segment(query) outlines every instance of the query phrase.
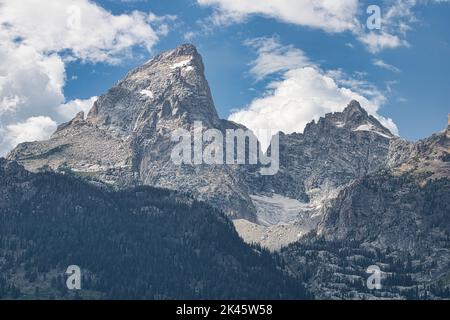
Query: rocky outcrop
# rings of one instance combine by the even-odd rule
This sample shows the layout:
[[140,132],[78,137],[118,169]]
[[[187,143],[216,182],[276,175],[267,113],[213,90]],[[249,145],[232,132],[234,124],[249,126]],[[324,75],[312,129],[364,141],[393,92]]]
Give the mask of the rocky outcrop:
[[357,101],[352,101],[343,112],[328,114],[317,122],[313,121],[306,126],[303,133],[295,133],[287,135],[282,134],[280,138],[280,160],[281,174],[271,177],[267,177],[266,187],[284,195],[293,197],[304,201],[315,197],[316,193],[320,194],[342,186],[351,181],[375,171],[384,165],[388,153],[390,141],[395,137],[375,119],[364,110]]
[[204,129],[215,128],[222,131],[228,128],[243,127],[219,118],[215,109],[210,90],[204,74],[203,62],[195,47],[187,44],[161,54],[130,72],[112,88],[96,101],[86,118],[81,113],[68,123],[60,125],[49,141],[26,143],[20,145],[7,157],[11,160],[17,160],[28,169],[35,171],[44,166],[49,166],[55,170],[61,167],[67,168],[83,176],[87,176],[116,187],[128,187],[142,184],[178,190],[189,193],[221,209],[232,217],[240,217],[255,221],[255,209],[246,191],[245,186],[239,183],[237,168],[225,165],[176,165],[171,161],[170,154],[174,144],[171,140],[172,133],[178,129],[193,130],[194,121],[201,121]]
[[408,147],[408,154],[404,156],[404,161],[396,166],[388,168],[362,178],[356,181],[342,190],[337,197],[324,212],[324,216],[318,228],[318,234],[324,236],[330,240],[354,239],[384,248],[390,247],[415,253],[447,246],[450,232],[450,138],[447,131],[428,138]]
[[[330,113],[321,118],[317,122],[313,121],[306,126],[303,133],[280,134],[280,171],[272,176],[258,176],[249,183],[249,187],[254,195],[263,196],[264,201],[254,201],[259,222],[276,221],[272,224],[262,223],[264,227],[238,220],[235,225],[243,237],[250,242],[257,241],[272,249],[276,249],[297,240],[302,236],[315,229],[329,201],[335,198],[341,189],[351,182],[385,166],[389,156],[391,141],[401,140],[391,134],[379,121],[365,111],[357,101],[352,101],[342,112]],[[298,202],[293,209],[285,204]],[[291,217],[289,221],[279,218],[287,215]]]
[[[448,168],[448,129],[443,133],[414,144],[394,136],[375,118],[367,113],[357,101],[352,101],[342,112],[330,113],[306,126],[303,133],[280,134],[280,170],[274,176],[262,176],[258,165],[251,166],[195,164],[176,165],[170,157],[173,148],[172,133],[179,128],[194,132],[194,122],[201,121],[204,130],[214,128],[224,133],[228,129],[246,128],[237,124],[219,118],[204,73],[204,64],[195,47],[191,45],[182,45],[177,48],[159,55],[129,73],[95,102],[87,117],[80,112],[70,122],[60,125],[49,140],[22,144],[10,153],[9,160],[16,160],[32,171],[47,169],[70,171],[82,177],[118,188],[126,188],[138,185],[148,185],[186,192],[222,210],[233,219],[240,219],[235,226],[246,241],[259,242],[271,248],[278,248],[296,240],[314,229],[322,219],[321,230],[335,230],[339,224],[326,223],[327,219],[334,222],[340,206],[355,210],[351,197],[353,188],[363,179],[387,167],[393,176],[414,172],[418,173],[433,172],[432,179],[446,176]],[[362,195],[371,193],[362,187]],[[398,188],[397,181],[392,187]]]

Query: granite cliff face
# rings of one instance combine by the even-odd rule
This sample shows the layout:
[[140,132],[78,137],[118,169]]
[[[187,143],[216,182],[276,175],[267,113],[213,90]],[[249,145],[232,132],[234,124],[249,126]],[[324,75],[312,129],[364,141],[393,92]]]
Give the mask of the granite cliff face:
[[9,154],[8,159],[18,161],[31,171],[50,168],[54,170],[69,170],[89,179],[118,188],[147,185],[184,191],[220,209],[236,221],[236,228],[247,241],[260,242],[269,247],[276,248],[296,240],[302,235],[315,228],[320,218],[321,209],[327,200],[334,198],[342,187],[351,181],[379,168],[386,160],[393,135],[361,107],[358,102],[352,101],[344,111],[327,115],[316,123],[309,123],[303,133],[280,134],[280,171],[273,176],[262,176],[258,165],[175,165],[170,156],[175,143],[171,141],[172,133],[180,128],[194,133],[194,122],[201,121],[204,129],[216,129],[224,134],[227,129],[246,129],[240,125],[218,118],[208,84],[205,78],[203,61],[193,45],[182,45],[176,49],[162,53],[129,73],[96,101],[87,116],[80,112],[71,122],[60,125],[49,140],[21,144]]
[[61,125],[48,141],[25,143],[20,145],[9,154],[9,159],[18,161],[30,170],[35,171],[44,166],[50,166],[54,171],[62,166],[80,174],[117,187],[128,187],[142,184],[178,190],[191,193],[199,199],[204,200],[219,208],[232,217],[240,217],[255,221],[255,209],[243,185],[238,183],[237,168],[225,165],[175,165],[170,157],[174,144],[171,140],[172,133],[178,129],[185,129],[192,132],[195,121],[201,121],[205,129],[214,128],[222,131],[243,127],[233,123],[219,119],[211,95],[208,83],[205,78],[203,62],[195,47],[191,45],[182,45],[175,49],[161,54],[129,73],[112,88],[97,100],[85,120],[82,112],[68,123]]
[[[324,218],[319,225],[318,234],[324,236],[328,239],[346,239],[350,238],[384,248],[388,247],[418,253],[447,246],[450,235],[450,130],[448,126],[445,131],[409,146],[407,154],[403,154],[404,161],[398,164],[369,175],[357,180],[345,188],[323,213]],[[449,256],[450,262],[450,250],[444,250]]]
[[[317,191],[321,194],[344,185],[352,180],[363,176],[380,168],[384,163],[388,153],[390,141],[394,136],[375,119],[364,110],[357,101],[352,101],[343,112],[328,114],[317,122],[312,122],[307,125],[303,133],[295,133],[287,135],[282,134],[280,140],[280,165],[282,174],[266,178],[265,188],[302,201],[315,199]],[[300,181],[300,187],[296,190],[295,185],[299,185]]]
[[306,126],[303,133],[280,134],[280,171],[274,176],[258,176],[249,183],[252,198],[257,208],[257,214],[260,225],[250,224],[244,220],[236,223],[237,228],[247,241],[259,241],[271,248],[276,248],[294,241],[310,231],[315,229],[323,214],[323,208],[327,206],[329,201],[337,196],[340,190],[353,181],[379,169],[386,165],[390,152],[390,144],[398,139],[363,109],[357,101],[352,101],[342,112],[330,113],[319,119],[317,123],[313,121]]
[[[272,176],[262,176],[258,165],[175,165],[170,156],[174,143],[170,138],[175,130],[184,129],[193,133],[195,121],[201,121],[205,130],[213,128],[225,133],[226,129],[246,128],[218,117],[204,73],[204,67],[201,57],[193,45],[182,45],[176,49],[162,53],[129,73],[112,88],[97,100],[87,116],[81,113],[69,122],[61,125],[49,140],[21,144],[8,155],[9,160],[16,160],[32,171],[52,169],[58,171],[68,170],[91,181],[119,188],[148,185],[186,192],[222,210],[234,220],[236,229],[247,242],[258,242],[274,250],[298,240],[307,233],[318,229],[320,234],[341,239],[354,234],[369,235],[363,214],[356,211],[375,211],[370,215],[382,229],[386,226],[381,215],[390,210],[390,222],[415,220],[408,213],[397,208],[392,202],[406,194],[414,195],[420,186],[448,177],[448,127],[445,132],[415,144],[394,136],[373,117],[366,112],[357,101],[353,101],[341,112],[331,113],[307,125],[303,133],[279,134],[280,171]],[[399,230],[395,229],[390,236],[380,242],[400,241]],[[413,246],[412,242],[405,237],[402,247]],[[411,177],[408,184],[398,181],[405,176]],[[404,219],[396,216],[398,211],[404,212]],[[425,207],[426,198],[416,206]],[[380,174],[381,170],[388,170],[388,175]],[[372,190],[367,184],[376,186]],[[391,194],[387,190],[400,193]]]
[[[307,286],[319,298],[386,299],[447,299],[450,293],[450,125],[446,130],[416,143],[410,143],[400,139],[392,139],[386,165],[376,171],[353,181],[340,190],[336,198],[331,200],[322,210],[320,223],[310,235],[282,250],[283,255],[294,273],[303,274],[304,270],[315,270],[306,278]],[[381,272],[381,290],[371,290],[366,285],[368,266],[377,266]]]

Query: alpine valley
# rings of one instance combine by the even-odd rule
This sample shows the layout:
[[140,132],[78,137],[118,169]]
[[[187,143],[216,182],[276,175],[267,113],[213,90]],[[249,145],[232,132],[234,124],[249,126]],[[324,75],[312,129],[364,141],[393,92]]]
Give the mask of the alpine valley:
[[[175,299],[436,299],[450,298],[450,124],[443,131],[416,143],[406,141],[394,135],[356,101],[351,101],[342,112],[331,113],[308,124],[302,133],[279,134],[279,171],[274,175],[261,175],[261,165],[176,164],[171,160],[172,134],[177,128],[194,132],[194,122],[201,121],[205,130],[247,129],[242,125],[219,118],[205,77],[202,59],[194,46],[185,44],[157,56],[129,73],[96,101],[87,115],[80,113],[67,123],[61,124],[49,140],[19,144],[0,164],[0,298]],[[79,265],[83,270],[83,290],[72,292],[65,287],[64,271],[71,264]],[[370,289],[366,284],[370,265],[381,269],[381,289]]]

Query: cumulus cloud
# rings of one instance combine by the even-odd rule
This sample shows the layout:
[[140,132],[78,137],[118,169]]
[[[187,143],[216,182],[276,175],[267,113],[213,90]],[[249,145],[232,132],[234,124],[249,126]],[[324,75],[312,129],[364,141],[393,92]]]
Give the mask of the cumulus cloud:
[[[17,135],[10,125],[21,124],[23,129],[25,124],[31,125],[26,121],[44,116],[56,122],[67,120],[71,115],[84,108],[93,98],[84,101],[78,100],[66,102],[63,91],[66,79],[65,64],[70,61],[116,64],[124,58],[131,56],[133,48],[137,46],[142,47],[150,51],[160,38],[168,32],[168,27],[174,16],[157,16],[152,13],[134,11],[126,14],[114,15],[93,2],[86,0],[54,0],[46,1],[32,0],[10,1],[0,0],[0,131],[3,143],[12,148],[11,143],[21,140],[23,136],[34,140],[31,134]],[[46,136],[31,128],[26,132],[38,134],[35,138]],[[5,154],[7,147],[0,142],[0,156]],[[33,124],[45,123],[34,120]],[[59,107],[65,103],[66,108]]]
[[[302,132],[306,124],[313,120],[317,120],[326,113],[342,111],[352,99],[358,100],[365,109],[380,120],[393,134],[398,134],[398,129],[392,120],[385,118],[378,114],[379,109],[386,99],[383,94],[372,85],[361,79],[356,79],[349,77],[339,70],[324,71],[318,65],[301,67],[295,67],[283,73],[280,79],[269,83],[265,92],[261,97],[254,100],[246,107],[231,114],[229,119],[247,126],[257,134],[269,130],[277,130],[287,133]],[[262,146],[267,147],[268,141],[265,135],[260,135]]]
[[58,108],[58,112],[63,119],[64,117],[64,120],[71,120],[74,116],[75,115],[81,111],[82,111],[86,114],[91,108],[98,97],[94,96],[88,99],[75,99],[68,102],[59,106]]
[[0,15],[1,21],[8,26],[8,32],[16,38],[22,38],[25,43],[40,52],[59,52],[66,50],[68,55],[81,60],[95,62],[118,62],[121,56],[129,51],[133,45],[141,45],[150,50],[158,40],[158,34],[161,29],[156,29],[149,24],[155,22],[160,23],[158,27],[163,26],[154,14],[135,11],[128,14],[114,15],[88,0],[52,0],[43,2],[39,0],[23,0],[21,1],[1,1],[2,9]]
[[5,153],[11,148],[22,142],[40,140],[48,138],[55,130],[57,126],[56,122],[51,119],[52,118],[41,116],[36,117],[29,117],[26,121],[13,124],[7,125],[5,129],[0,130],[1,135],[2,139],[0,139],[0,153]]
[[0,37],[2,45],[0,47],[0,98],[2,102],[0,106],[0,123],[7,121],[12,121],[16,118],[22,119],[52,112],[52,106],[56,106],[64,101],[64,96],[62,90],[64,84],[65,74],[64,63],[58,55],[54,54],[45,54],[38,51],[32,47],[22,43],[10,41],[0,29]]
[[358,9],[358,0],[342,0],[338,1],[320,0],[313,1],[307,0],[267,0],[263,1],[247,0],[197,0],[198,4],[205,6],[214,6],[216,10],[213,16],[213,21],[217,24],[223,24],[242,21],[249,16],[254,15],[262,15],[277,19],[282,21],[299,25],[321,29],[330,32],[339,32],[351,30],[355,27],[355,19]]
[[418,5],[438,3],[449,3],[449,0],[429,0],[425,1],[415,0],[401,0],[385,1],[382,10],[382,21],[380,30],[368,30],[365,25],[369,16],[366,11],[368,3],[360,0],[342,0],[338,1],[322,0],[311,1],[307,0],[267,0],[263,1],[247,0],[196,0],[200,6],[209,6],[215,9],[210,19],[215,25],[224,25],[241,22],[253,15],[258,15],[275,19],[287,23],[319,29],[332,33],[345,32],[350,32],[373,53],[377,53],[381,51],[409,45],[405,38],[407,32],[412,29],[411,25],[417,20],[413,9]]
[[396,48],[402,46],[409,46],[409,44],[406,40],[402,40],[399,36],[391,34],[384,32],[376,33],[378,32],[371,32],[367,33],[361,33],[357,38],[364,44],[365,44],[368,50],[373,53],[377,53],[383,50]]

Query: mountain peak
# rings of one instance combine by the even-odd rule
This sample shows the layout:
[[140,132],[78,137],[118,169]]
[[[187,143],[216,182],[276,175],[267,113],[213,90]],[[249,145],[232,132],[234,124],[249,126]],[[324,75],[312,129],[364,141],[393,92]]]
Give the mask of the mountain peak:
[[303,133],[307,135],[310,134],[315,135],[321,132],[328,132],[335,129],[356,132],[372,132],[390,140],[393,136],[392,133],[385,127],[373,116],[368,114],[366,110],[362,108],[359,102],[353,99],[342,112],[327,113],[324,117],[321,117],[317,123],[314,120],[306,125]]
[[149,126],[154,127],[159,120],[173,120],[179,123],[190,124],[196,121],[201,121],[207,126],[218,126],[220,121],[213,102],[209,86],[204,73],[204,66],[201,56],[193,44],[183,44],[174,49],[161,53],[141,66],[131,71],[104,95],[99,98],[87,117],[87,122],[102,126],[106,126],[118,129],[127,135],[138,130],[146,130]]
[[192,44],[188,43],[185,43],[180,45],[174,49],[172,51],[174,55],[195,55],[199,56],[199,54],[196,47]]
[[368,114],[368,112],[363,108],[361,106],[359,102],[353,99],[344,110],[342,113],[344,118],[343,120],[346,125],[347,126],[353,129],[353,131],[373,131],[378,133],[388,138],[392,138],[392,133],[385,127],[373,116]]
[[366,116],[368,115],[366,110],[361,107],[360,103],[356,100],[352,100],[347,106],[344,110],[343,113],[350,116],[355,114],[360,115]]
[[[143,65],[132,71],[131,71],[129,75],[138,72],[142,71],[149,68],[153,68],[158,65],[165,65],[173,70],[184,67],[191,71],[197,71],[200,73],[204,73],[204,67],[201,55],[198,52],[196,47],[191,44],[187,43],[179,46],[174,49],[163,52],[148,61]],[[196,67],[195,68],[189,68],[189,66]]]

